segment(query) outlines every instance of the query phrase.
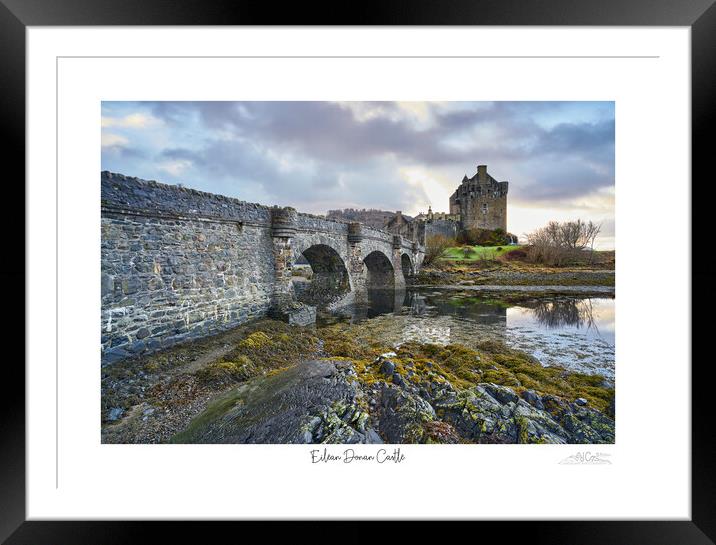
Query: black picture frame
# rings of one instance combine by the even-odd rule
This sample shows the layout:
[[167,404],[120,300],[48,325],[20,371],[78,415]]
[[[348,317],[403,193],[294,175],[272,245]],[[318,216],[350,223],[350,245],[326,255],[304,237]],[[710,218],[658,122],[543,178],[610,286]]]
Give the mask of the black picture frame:
[[[700,193],[708,185],[711,163],[710,134],[716,125],[713,96],[716,89],[716,7],[713,0],[535,0],[449,1],[415,0],[362,2],[343,12],[324,2],[271,4],[246,1],[172,0],[0,0],[0,128],[5,140],[5,202],[25,202],[24,187],[17,181],[25,179],[25,32],[27,26],[133,25],[319,25],[579,25],[602,26],[687,26],[691,28],[692,66],[692,196],[699,178],[705,181],[698,186]],[[469,532],[495,531],[502,542],[516,540],[529,543],[616,544],[711,544],[716,536],[716,477],[711,383],[707,379],[710,360],[692,349],[692,521],[584,521],[475,522]],[[105,544],[155,541],[158,531],[165,542],[178,537],[203,542],[219,528],[236,532],[238,524],[258,526],[267,523],[25,521],[25,375],[18,358],[8,358],[4,363],[0,409],[2,440],[0,471],[0,540],[10,545],[45,543],[56,545],[86,543]],[[20,287],[25,281],[24,241],[17,232],[24,225],[24,207],[7,205],[3,214],[6,256],[12,256],[12,264],[0,268],[0,277],[6,289],[6,305],[15,309],[25,308]],[[699,293],[699,308],[708,308],[713,302],[714,267],[707,257],[696,258],[695,235],[709,233],[708,198],[692,199],[692,293]],[[4,312],[6,346],[19,337],[25,322],[16,310]],[[692,348],[709,338],[709,319],[699,319],[692,309]],[[331,535],[353,541],[369,538],[353,521]],[[413,526],[423,538],[446,539],[444,527],[418,523]],[[289,535],[307,534],[305,523],[293,522],[286,529]],[[252,528],[262,532],[270,529]]]

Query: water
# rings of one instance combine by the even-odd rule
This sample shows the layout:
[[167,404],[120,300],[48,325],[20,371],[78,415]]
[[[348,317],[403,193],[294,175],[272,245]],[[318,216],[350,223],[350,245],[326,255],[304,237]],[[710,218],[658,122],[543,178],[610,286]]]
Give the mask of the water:
[[473,291],[429,288],[400,291],[376,291],[369,293],[369,304],[342,308],[320,318],[319,324],[342,320],[362,325],[375,338],[397,347],[408,341],[428,342],[442,344],[457,343],[472,346],[486,340],[501,340],[509,346],[529,353],[546,366],[558,365],[575,371],[601,375],[611,384],[614,379],[614,299],[609,297],[562,296],[526,294],[521,296],[477,293]]

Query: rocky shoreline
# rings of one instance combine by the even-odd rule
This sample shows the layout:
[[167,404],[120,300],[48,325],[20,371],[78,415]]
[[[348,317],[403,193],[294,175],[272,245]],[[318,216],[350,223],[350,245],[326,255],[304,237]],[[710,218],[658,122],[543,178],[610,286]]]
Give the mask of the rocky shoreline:
[[437,380],[437,376],[414,382],[397,373],[389,357],[379,357],[372,364],[386,378],[367,385],[358,380],[355,367],[350,361],[320,360],[305,362],[278,375],[257,379],[239,387],[216,401],[185,430],[172,438],[172,442],[205,443],[496,443],[614,443],[614,422],[610,417],[588,406],[584,397],[571,402],[552,395],[541,395],[532,390],[524,390],[519,396],[512,388],[484,382],[458,391],[450,382]]
[[562,270],[558,269],[520,270],[500,267],[493,269],[454,269],[450,270],[434,269],[427,269],[422,271],[413,279],[412,285],[419,286],[457,285],[466,287],[473,286],[501,286],[518,288],[523,287],[556,287],[565,288],[569,287],[585,289],[589,287],[608,287],[615,288],[615,270],[588,270],[580,269]]
[[102,441],[106,443],[512,443],[614,443],[614,389],[599,376],[568,372],[560,367],[545,368],[528,355],[493,341],[474,349],[459,345],[443,346],[411,342],[394,349],[378,343],[354,342],[362,325],[342,324],[321,328],[302,328],[264,319],[244,328],[140,360],[121,362],[103,370],[103,414]]

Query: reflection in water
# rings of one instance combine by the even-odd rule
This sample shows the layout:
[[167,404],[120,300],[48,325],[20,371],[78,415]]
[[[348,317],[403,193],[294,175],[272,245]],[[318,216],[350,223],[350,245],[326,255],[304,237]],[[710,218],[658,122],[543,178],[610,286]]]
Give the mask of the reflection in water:
[[396,314],[400,314],[405,306],[409,305],[409,297],[405,289],[368,289],[367,302],[340,306],[329,312],[324,309],[319,309],[319,324],[333,322],[335,318],[342,320],[346,320],[352,323],[357,323],[383,315]]
[[614,303],[612,299],[600,298],[561,298],[526,302],[508,309],[508,328],[516,330],[538,330],[555,335],[568,334],[589,338],[599,339],[614,347]]
[[433,307],[438,315],[448,316],[450,315],[471,320],[477,323],[487,325],[498,325],[505,326],[507,318],[507,305],[500,301],[490,300],[473,296],[469,297],[461,297],[453,294],[449,297],[445,297],[441,295],[433,296],[429,298],[430,305]]
[[566,326],[593,328],[597,328],[594,318],[593,307],[591,299],[560,299],[551,301],[539,301],[533,306],[529,306],[533,312],[536,319],[540,324],[550,328],[560,328]]
[[424,315],[427,309],[426,298],[418,293],[416,292],[408,293],[408,297],[410,302],[410,314],[414,316],[419,316]]
[[579,371],[600,374],[612,381],[614,370],[614,300],[609,298],[559,297],[551,296],[537,297],[511,302],[496,295],[477,295],[473,293],[434,289],[409,289],[405,290],[370,290],[367,304],[346,306],[330,314],[321,314],[319,323],[328,323],[338,320],[356,323],[370,321],[373,338],[398,346],[408,341],[414,341],[443,344],[458,343],[471,346],[492,338],[534,355],[543,365],[560,365]]

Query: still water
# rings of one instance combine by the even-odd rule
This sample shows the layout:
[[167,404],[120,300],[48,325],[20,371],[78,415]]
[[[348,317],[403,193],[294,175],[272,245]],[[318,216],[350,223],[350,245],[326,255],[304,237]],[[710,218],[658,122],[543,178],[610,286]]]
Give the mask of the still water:
[[605,297],[557,296],[520,297],[518,301],[502,298],[498,295],[477,294],[473,292],[431,288],[400,291],[379,290],[370,293],[369,304],[342,308],[322,317],[319,323],[328,323],[338,320],[358,323],[375,338],[397,347],[410,340],[443,344],[458,343],[471,346],[486,340],[495,339],[531,354],[546,366],[557,365],[577,371],[601,375],[610,383],[614,378],[614,298]]

